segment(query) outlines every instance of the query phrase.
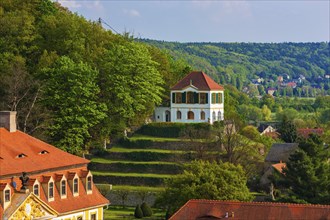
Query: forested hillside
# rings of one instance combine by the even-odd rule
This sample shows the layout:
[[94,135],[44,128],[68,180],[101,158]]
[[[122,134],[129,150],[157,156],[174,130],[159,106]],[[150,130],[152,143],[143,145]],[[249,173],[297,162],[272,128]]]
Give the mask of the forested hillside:
[[0,110],[8,110],[17,111],[19,129],[47,141],[65,150],[78,154],[82,153],[82,145],[87,149],[91,146],[99,145],[117,133],[122,132],[127,128],[138,125],[143,122],[146,117],[152,114],[154,106],[161,103],[170,86],[190,70],[188,65],[183,60],[175,60],[155,47],[133,41],[132,37],[128,34],[119,35],[103,29],[101,23],[88,21],[84,18],[72,13],[51,0],[1,0],[0,6]]
[[[330,83],[330,46],[329,42],[312,43],[187,43],[169,42],[149,40],[142,40],[142,41],[168,51],[172,55],[177,58],[185,58],[193,68],[205,71],[218,81],[223,84],[229,83],[235,86],[240,90],[244,89],[253,96],[258,94],[263,95],[268,88],[277,88],[278,95],[291,96],[303,96],[308,97],[329,94]],[[254,87],[258,87],[257,91]]]

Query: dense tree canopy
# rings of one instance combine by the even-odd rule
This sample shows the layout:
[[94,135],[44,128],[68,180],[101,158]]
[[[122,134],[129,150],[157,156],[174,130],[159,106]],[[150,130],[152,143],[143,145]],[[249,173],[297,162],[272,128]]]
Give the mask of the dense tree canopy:
[[227,200],[250,201],[252,197],[246,185],[247,179],[241,166],[236,166],[229,163],[221,163],[202,161],[196,161],[185,165],[184,173],[176,177],[169,179],[166,183],[166,189],[159,199],[159,203],[164,206],[169,208],[173,212],[180,207],[190,199],[204,199]]

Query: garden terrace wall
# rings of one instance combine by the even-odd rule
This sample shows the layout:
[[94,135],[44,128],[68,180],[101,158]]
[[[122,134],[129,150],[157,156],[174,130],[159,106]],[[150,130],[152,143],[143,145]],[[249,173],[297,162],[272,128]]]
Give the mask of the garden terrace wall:
[[105,154],[101,156],[106,159],[116,160],[137,161],[157,161],[176,162],[181,162],[188,161],[196,159],[196,153],[192,152],[180,153],[161,153],[157,152],[141,151],[138,151],[134,152],[108,152]]
[[156,177],[142,177],[122,176],[118,176],[110,175],[106,176],[93,175],[93,181],[100,184],[101,183],[105,184],[120,185],[142,186],[163,186],[164,184],[164,178]]

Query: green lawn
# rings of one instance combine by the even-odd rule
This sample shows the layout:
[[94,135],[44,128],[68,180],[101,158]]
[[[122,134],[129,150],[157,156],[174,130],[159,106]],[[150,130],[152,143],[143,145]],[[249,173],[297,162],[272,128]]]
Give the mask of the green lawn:
[[152,161],[132,161],[118,160],[114,160],[102,158],[92,158],[91,160],[92,162],[108,164],[115,163],[121,163],[138,164],[151,164],[149,165],[156,164],[168,164],[172,165],[173,164],[178,164],[174,162],[168,162]]
[[[111,220],[113,219],[118,220],[116,219],[125,220],[130,220],[137,219],[134,217],[134,213],[135,207],[128,207],[116,206],[112,206],[110,205],[107,210],[106,208],[104,211],[104,219],[107,220]],[[153,214],[151,217],[145,217],[141,219],[155,219],[155,220],[159,219],[164,219],[165,215],[165,213],[164,211],[160,209],[156,209],[152,208]]]
[[169,178],[175,176],[175,175],[166,174],[162,174],[144,173],[118,173],[102,171],[92,171],[93,175],[106,176],[116,176],[139,177],[146,177],[163,178]]

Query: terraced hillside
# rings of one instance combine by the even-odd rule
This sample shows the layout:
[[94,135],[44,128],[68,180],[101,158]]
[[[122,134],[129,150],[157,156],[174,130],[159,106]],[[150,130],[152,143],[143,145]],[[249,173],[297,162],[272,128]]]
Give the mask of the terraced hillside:
[[203,148],[204,152],[206,148],[210,152],[217,149],[211,149],[208,144],[197,141],[193,142],[186,140],[163,138],[156,138],[144,136],[135,136],[120,143],[120,144],[109,149],[100,157],[93,157],[89,168],[93,171],[94,179],[95,183],[108,183],[117,186],[124,186],[122,185],[132,186],[163,187],[164,179],[180,173],[182,172],[182,164],[188,161],[195,159],[199,156],[199,149]]
[[109,149],[100,157],[93,157],[90,166],[94,176],[95,183],[103,183],[112,184],[115,189],[132,189],[133,186],[137,190],[143,190],[146,188],[157,191],[163,188],[165,179],[169,177],[174,176],[182,172],[183,168],[183,163],[193,160],[199,157],[205,157],[217,151],[216,147],[208,143],[204,143],[198,140],[194,142],[187,140],[172,138],[157,138],[149,136],[136,135],[131,138],[122,142],[116,146]]

